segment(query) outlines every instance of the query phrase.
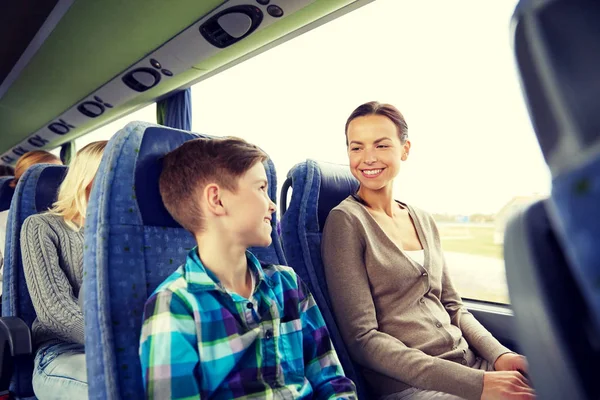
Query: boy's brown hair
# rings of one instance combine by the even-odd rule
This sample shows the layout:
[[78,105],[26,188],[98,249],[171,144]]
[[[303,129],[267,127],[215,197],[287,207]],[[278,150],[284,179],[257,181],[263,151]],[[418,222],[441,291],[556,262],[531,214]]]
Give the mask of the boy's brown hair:
[[184,228],[194,234],[203,230],[203,217],[198,203],[198,199],[208,183],[215,183],[227,190],[236,192],[238,179],[258,162],[264,162],[269,158],[262,150],[240,138],[226,137],[227,138],[210,139],[198,138],[186,142],[163,157],[163,168],[159,180],[159,188],[162,200],[166,208],[173,218]]

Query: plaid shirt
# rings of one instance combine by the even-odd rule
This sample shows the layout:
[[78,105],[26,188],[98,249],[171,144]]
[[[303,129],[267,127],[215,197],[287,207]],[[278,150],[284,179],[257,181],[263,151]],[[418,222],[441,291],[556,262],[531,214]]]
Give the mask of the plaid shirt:
[[263,269],[258,261],[251,253],[247,252],[248,265],[256,278],[256,286],[250,300],[225,290],[214,275],[202,265],[195,247],[189,254],[185,263],[159,286],[146,302],[140,347],[140,355],[147,399],[286,399],[307,398],[330,399],[356,399],[355,387],[352,381],[345,377],[322,316],[307,287],[289,267],[270,265]]

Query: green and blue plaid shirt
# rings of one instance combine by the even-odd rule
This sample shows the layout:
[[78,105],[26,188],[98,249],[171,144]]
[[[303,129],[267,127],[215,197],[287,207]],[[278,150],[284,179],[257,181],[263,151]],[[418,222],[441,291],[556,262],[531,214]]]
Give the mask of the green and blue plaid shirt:
[[247,252],[248,265],[256,278],[256,286],[250,300],[223,289],[215,275],[203,266],[195,248],[189,254],[185,263],[159,286],[146,302],[140,347],[140,355],[147,399],[289,399],[306,398],[329,399],[356,399],[355,387],[352,381],[345,377],[320,311],[307,287],[289,267],[270,265],[263,269],[258,261],[251,253]]

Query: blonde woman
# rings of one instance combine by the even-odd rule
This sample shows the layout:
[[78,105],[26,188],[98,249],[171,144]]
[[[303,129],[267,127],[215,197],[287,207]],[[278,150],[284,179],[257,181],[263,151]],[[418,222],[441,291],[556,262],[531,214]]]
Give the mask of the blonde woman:
[[[11,188],[15,188],[18,182],[27,169],[33,165],[45,163],[50,164],[62,165],[62,163],[58,157],[46,151],[38,150],[26,153],[20,157],[16,164],[14,172],[14,178],[9,185]],[[9,210],[0,211],[0,257],[3,254],[5,245],[6,231]],[[0,296],[2,292],[2,282],[3,260],[0,263]]]
[[38,400],[61,399],[87,399],[87,379],[84,348],[84,323],[82,311],[78,303],[83,275],[83,225],[91,187],[107,142],[99,141],[90,144],[81,149],[72,163],[59,190],[57,200],[48,212],[31,216],[25,220],[21,232],[21,248],[26,282],[37,316],[33,324],[33,339],[36,350],[35,365],[33,376],[33,388]]

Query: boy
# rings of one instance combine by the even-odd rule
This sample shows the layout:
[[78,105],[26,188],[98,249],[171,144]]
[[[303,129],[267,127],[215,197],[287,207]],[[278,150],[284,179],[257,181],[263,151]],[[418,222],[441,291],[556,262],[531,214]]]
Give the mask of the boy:
[[185,263],[159,286],[146,302],[140,347],[140,354],[147,398],[154,399],[256,399],[260,398],[279,399],[311,398],[326,399],[356,399],[354,384],[344,375],[320,312],[306,286],[289,267],[274,265],[262,266],[246,248],[254,246],[269,246],[271,242],[271,216],[276,207],[267,195],[267,178],[263,163],[268,157],[258,148],[240,139],[193,139],[165,156],[159,184],[162,199],[168,211],[182,226],[193,234],[198,246],[190,252]]

